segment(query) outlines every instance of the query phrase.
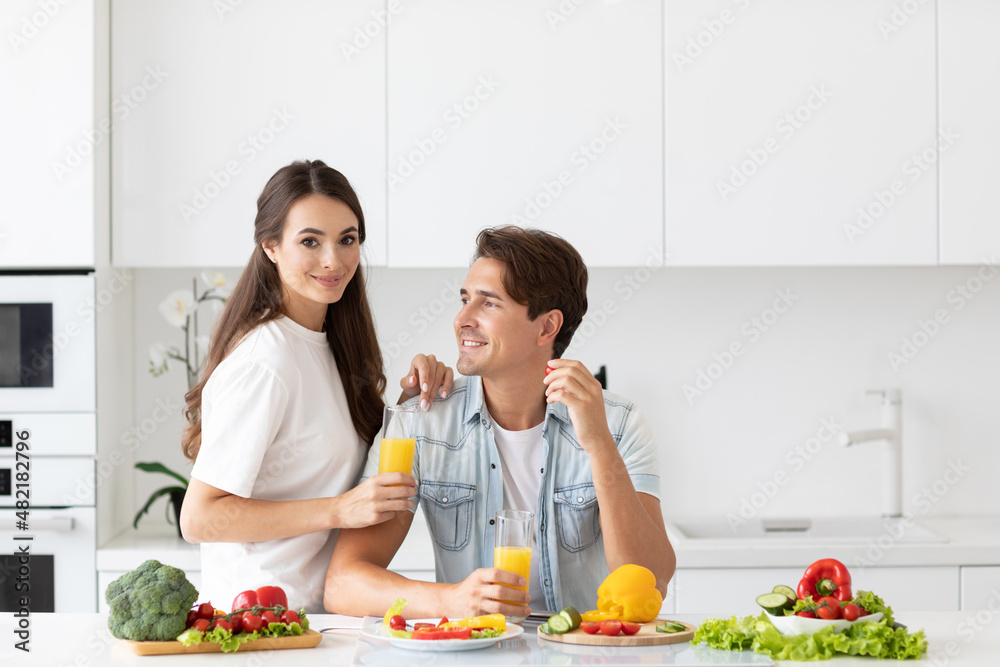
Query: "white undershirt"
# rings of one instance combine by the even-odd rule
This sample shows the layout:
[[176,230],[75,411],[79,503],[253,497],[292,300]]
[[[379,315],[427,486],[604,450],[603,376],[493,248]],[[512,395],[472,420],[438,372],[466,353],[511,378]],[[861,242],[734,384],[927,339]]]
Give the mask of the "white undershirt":
[[[520,431],[506,431],[493,420],[495,442],[499,455],[503,480],[503,508],[530,511],[537,516],[538,499],[541,483],[544,444],[542,438],[543,423],[529,429]],[[539,575],[539,560],[533,532],[531,571],[528,591],[531,598],[529,605],[533,611],[545,610],[546,603]]]

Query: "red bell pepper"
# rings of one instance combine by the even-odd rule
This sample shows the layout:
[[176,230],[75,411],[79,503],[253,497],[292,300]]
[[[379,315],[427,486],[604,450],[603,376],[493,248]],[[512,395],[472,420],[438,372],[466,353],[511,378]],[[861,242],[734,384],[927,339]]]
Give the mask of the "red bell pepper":
[[264,607],[272,607],[279,605],[287,609],[288,607],[287,597],[283,589],[277,586],[264,586],[253,590],[247,590],[238,594],[234,600],[231,611],[235,611],[238,609],[248,609],[258,605]]
[[412,635],[412,639],[427,640],[452,639],[458,639],[460,640],[469,639],[473,630],[471,627],[455,627],[439,627],[415,629]]
[[852,599],[851,577],[846,566],[837,560],[828,558],[816,561],[807,568],[797,588],[797,594],[800,599],[819,598],[829,596],[843,602]]

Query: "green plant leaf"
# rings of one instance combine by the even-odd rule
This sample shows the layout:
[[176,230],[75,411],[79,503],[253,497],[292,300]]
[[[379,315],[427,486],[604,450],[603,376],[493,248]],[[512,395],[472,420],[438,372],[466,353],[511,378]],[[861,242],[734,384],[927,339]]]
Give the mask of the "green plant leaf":
[[140,462],[135,464],[135,468],[148,472],[153,473],[157,472],[169,475],[175,478],[186,486],[188,485],[188,480],[180,474],[168,468],[162,464],[157,462]]
[[176,491],[185,492],[187,487],[175,486],[161,488],[154,492],[147,501],[145,505],[138,511],[134,519],[133,528],[137,528],[137,525],[141,517],[147,513],[154,502],[162,496],[167,495]]

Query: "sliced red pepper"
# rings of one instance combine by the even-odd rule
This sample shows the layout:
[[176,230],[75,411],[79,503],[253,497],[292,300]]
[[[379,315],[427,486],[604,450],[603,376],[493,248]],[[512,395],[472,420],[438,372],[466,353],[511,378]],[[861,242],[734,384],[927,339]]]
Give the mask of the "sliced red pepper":
[[456,639],[462,640],[470,638],[473,630],[471,627],[435,627],[427,628],[415,629],[412,635],[412,639],[427,640]]
[[843,602],[852,599],[851,577],[846,566],[836,559],[829,558],[816,561],[807,568],[798,586],[797,594],[800,599],[819,598],[829,596]]

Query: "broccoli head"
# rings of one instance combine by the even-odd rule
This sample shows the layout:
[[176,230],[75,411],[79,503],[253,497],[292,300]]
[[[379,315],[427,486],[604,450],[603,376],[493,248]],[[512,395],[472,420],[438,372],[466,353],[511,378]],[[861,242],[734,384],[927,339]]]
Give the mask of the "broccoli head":
[[185,630],[187,613],[197,599],[198,592],[180,569],[162,564],[155,560],[148,560],[137,568],[116,579],[106,589],[105,598],[110,607],[108,626],[112,635],[118,638],[141,641],[152,640],[173,640]]

